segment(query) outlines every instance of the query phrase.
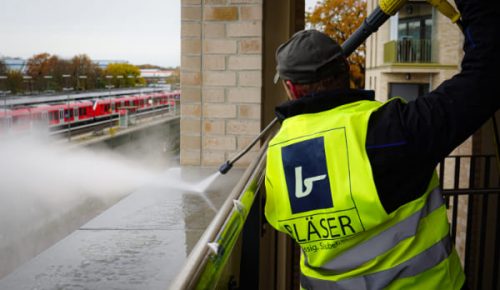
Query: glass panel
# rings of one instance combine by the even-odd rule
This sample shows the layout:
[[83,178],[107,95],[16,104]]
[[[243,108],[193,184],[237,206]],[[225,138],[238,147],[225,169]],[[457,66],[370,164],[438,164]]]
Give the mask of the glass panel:
[[420,20],[416,19],[418,20],[414,20],[408,23],[408,34],[409,38],[416,40],[420,39],[421,38],[420,31]]
[[425,28],[423,38],[427,39],[431,39],[432,37],[432,19],[428,18],[430,19],[425,19]]

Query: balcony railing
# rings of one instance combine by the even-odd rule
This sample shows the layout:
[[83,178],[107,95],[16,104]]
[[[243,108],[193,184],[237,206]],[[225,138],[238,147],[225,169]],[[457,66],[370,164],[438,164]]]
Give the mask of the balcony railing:
[[439,170],[444,194],[448,206],[451,225],[451,234],[463,263],[469,289],[500,289],[499,277],[500,269],[500,185],[499,172],[494,155],[474,155],[470,156],[449,156],[442,162]]
[[384,63],[432,63],[436,61],[433,51],[433,47],[435,46],[434,41],[429,39],[403,39],[399,40],[395,40],[388,42],[384,44]]

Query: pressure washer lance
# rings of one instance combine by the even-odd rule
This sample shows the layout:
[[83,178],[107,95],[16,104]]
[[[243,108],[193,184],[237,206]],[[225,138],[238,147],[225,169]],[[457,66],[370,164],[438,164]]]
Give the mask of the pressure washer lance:
[[238,160],[252,148],[276,123],[279,120],[276,118],[274,118],[261,132],[255,139],[234,157],[226,162],[220,166],[219,171],[222,175],[228,172],[232,167],[234,163]]
[[[391,16],[395,15],[408,0],[380,0],[378,5],[363,22],[359,28],[342,44],[342,48],[343,54],[346,58],[368,38],[373,33],[377,31],[379,27],[385,23]],[[460,15],[448,1],[444,0],[426,0],[432,5],[453,22],[457,24],[462,30],[462,26],[460,20]],[[234,163],[251,149],[277,121],[276,117],[251,143],[234,157],[220,166],[219,171],[222,174],[227,173],[232,167]]]

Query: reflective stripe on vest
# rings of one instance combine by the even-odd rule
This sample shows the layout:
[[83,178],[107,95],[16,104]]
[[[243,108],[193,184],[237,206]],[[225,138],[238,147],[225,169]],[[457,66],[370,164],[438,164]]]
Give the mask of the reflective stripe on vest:
[[[416,234],[420,220],[444,204],[439,188],[432,191],[429,195],[425,205],[421,209],[410,216],[382,232],[376,236],[344,252],[340,255],[324,265],[314,269],[321,270],[328,270],[338,274],[352,270],[373,259],[389,250],[405,239],[413,236]],[[304,261],[309,267],[314,268],[307,263],[307,254]]]
[[337,281],[329,281],[312,278],[301,275],[301,285],[306,289],[317,289],[321,290],[326,289],[359,290],[376,289],[382,289],[390,284],[394,280],[417,275],[437,265],[446,259],[450,254],[452,249],[450,236],[446,236],[440,241],[431,247],[414,257],[388,270],[363,276]]

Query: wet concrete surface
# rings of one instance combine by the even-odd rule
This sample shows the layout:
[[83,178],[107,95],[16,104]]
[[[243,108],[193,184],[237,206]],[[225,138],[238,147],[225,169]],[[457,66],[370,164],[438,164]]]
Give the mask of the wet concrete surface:
[[0,280],[0,289],[16,290],[24,289],[167,289],[184,263],[188,255],[242,174],[241,170],[234,169],[226,175],[218,177],[213,174],[215,169],[191,168],[171,168],[81,227],[77,230],[7,276]]

